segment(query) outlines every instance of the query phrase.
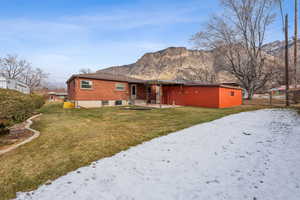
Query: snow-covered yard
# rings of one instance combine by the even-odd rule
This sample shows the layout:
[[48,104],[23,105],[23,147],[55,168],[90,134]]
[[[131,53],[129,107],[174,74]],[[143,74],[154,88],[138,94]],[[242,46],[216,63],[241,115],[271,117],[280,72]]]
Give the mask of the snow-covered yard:
[[234,200],[246,199],[251,200],[281,200],[285,199],[294,200],[300,200],[300,117],[296,112],[287,110],[277,110],[273,109],[242,113],[229,116],[212,122],[199,125],[162,137],[153,140],[120,153],[112,157],[103,159],[68,174],[54,181],[49,185],[44,185],[34,191],[26,193],[18,193],[17,199],[56,200],[74,199],[79,200],[85,199],[94,200],[112,200],[116,199],[121,200],[133,199],[140,200],[156,200],[160,199],[167,200],[179,199],[188,200],[192,199],[215,200],[223,199]]

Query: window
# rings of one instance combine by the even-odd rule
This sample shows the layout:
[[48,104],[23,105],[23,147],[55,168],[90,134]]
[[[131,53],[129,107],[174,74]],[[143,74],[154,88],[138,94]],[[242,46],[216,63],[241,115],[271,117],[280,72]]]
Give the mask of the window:
[[109,101],[107,100],[103,100],[102,102],[102,106],[108,106],[109,105]]
[[92,87],[92,81],[86,80],[81,80],[80,84],[80,88],[83,89],[91,89]]
[[235,95],[234,91],[231,91],[230,94],[230,96],[234,96]]
[[125,89],[125,84],[119,83],[118,82],[115,86],[116,90],[119,91],[124,91]]
[[122,100],[116,100],[115,103],[115,105],[122,105]]

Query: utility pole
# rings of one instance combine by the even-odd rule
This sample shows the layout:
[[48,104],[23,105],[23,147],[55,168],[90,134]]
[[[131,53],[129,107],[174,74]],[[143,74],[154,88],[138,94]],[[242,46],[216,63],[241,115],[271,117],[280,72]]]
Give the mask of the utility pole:
[[286,106],[290,106],[289,97],[289,64],[288,55],[289,57],[288,52],[288,14],[286,14],[285,17],[285,75],[286,91]]
[[298,79],[297,74],[299,73],[297,67],[297,51],[298,35],[298,0],[295,0],[295,6],[294,21],[295,25],[294,23],[294,71],[295,69],[294,73],[294,77],[295,87],[296,88],[298,83]]

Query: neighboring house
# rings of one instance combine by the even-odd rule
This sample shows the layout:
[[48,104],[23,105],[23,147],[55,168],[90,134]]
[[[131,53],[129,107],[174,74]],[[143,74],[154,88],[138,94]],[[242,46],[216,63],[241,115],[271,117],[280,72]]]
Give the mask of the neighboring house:
[[26,94],[30,94],[30,89],[26,84],[21,82],[17,80],[7,78],[3,76],[0,76],[0,88],[7,89],[15,90]]
[[[270,89],[270,93],[271,91],[273,95],[281,95],[285,94],[286,88],[285,84],[284,86],[283,84],[282,86],[275,88]],[[296,90],[300,88],[300,85],[297,85],[295,89],[295,85],[290,85],[289,88],[291,91],[294,90]]]
[[48,95],[49,96],[48,100],[52,102],[62,102],[67,98],[68,94],[69,93],[61,92],[49,92]]
[[106,73],[94,73],[92,74],[82,74],[74,75],[67,80],[68,90],[68,99],[74,102],[76,107],[97,107],[106,106],[136,104],[144,103],[159,104],[159,103],[173,105],[192,106],[196,106],[216,108],[222,108],[242,105],[242,88],[219,84],[203,84],[190,81],[165,81],[157,80],[147,81],[128,77],[121,75],[117,75]]

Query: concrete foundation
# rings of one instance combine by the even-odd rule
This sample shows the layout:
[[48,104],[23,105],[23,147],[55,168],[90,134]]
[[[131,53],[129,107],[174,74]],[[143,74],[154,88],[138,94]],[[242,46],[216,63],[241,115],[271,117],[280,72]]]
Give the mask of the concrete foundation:
[[[82,100],[78,101],[74,101],[76,109],[77,108],[81,108],[79,107],[88,108],[96,108],[105,106],[104,104],[101,100],[97,101]],[[116,100],[109,100],[107,105],[106,106],[116,106],[115,104]],[[122,100],[122,105],[128,105],[128,101],[126,100]]]

